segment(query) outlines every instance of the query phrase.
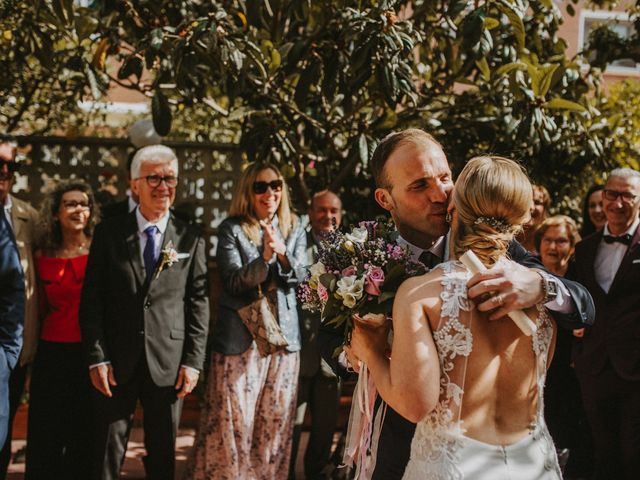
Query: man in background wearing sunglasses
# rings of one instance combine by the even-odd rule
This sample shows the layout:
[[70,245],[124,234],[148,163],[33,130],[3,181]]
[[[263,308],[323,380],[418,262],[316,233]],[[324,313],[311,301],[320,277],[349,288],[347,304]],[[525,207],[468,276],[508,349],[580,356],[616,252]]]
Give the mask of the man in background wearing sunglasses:
[[93,471],[87,474],[87,479],[117,480],[125,453],[136,403],[139,399],[144,410],[144,435],[147,454],[144,461],[147,478],[173,480],[175,472],[175,443],[183,399],[196,385],[203,365],[209,320],[207,273],[204,240],[196,228],[176,218],[169,210],[175,199],[178,180],[178,162],[174,152],[166,146],[156,145],[142,148],[134,156],[131,167],[132,189],[139,199],[139,206],[129,214],[104,220],[95,230],[86,270],[79,314],[83,345],[86,352],[91,382],[95,388],[96,443],[98,452]]
[[640,172],[626,167],[610,172],[603,194],[603,206],[607,221],[604,229],[588,236],[576,245],[574,279],[580,282],[590,291],[596,306],[596,318],[593,326],[587,328],[575,361],[575,367],[580,381],[584,404],[593,435],[596,457],[596,479],[626,479],[637,478],[640,466],[640,233],[638,216],[640,209]]
[[17,365],[12,369],[9,385],[9,435],[0,452],[0,480],[6,477],[11,455],[11,427],[24,390],[28,368],[34,360],[39,332],[36,291],[35,284],[35,269],[33,261],[33,252],[37,235],[38,214],[32,206],[12,195],[11,191],[14,181],[14,175],[19,169],[19,164],[16,160],[16,148],[12,143],[5,141],[0,141],[0,205],[3,209],[6,225],[12,231],[19,254],[24,278],[25,296],[23,345]]

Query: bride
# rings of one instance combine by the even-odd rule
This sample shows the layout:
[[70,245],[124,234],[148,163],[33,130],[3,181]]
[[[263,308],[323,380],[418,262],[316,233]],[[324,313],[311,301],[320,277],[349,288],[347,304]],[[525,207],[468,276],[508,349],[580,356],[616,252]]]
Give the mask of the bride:
[[[387,332],[361,324],[355,324],[351,342],[352,352],[366,363],[382,398],[401,415],[418,424],[412,443],[410,460],[404,475],[404,480],[423,479],[524,480],[561,478],[554,447],[543,417],[543,389],[546,371],[553,353],[555,327],[541,304],[524,312],[537,324],[537,333],[526,337],[509,317],[492,322],[467,299],[467,282],[472,274],[459,262],[454,260],[442,264],[427,274],[404,281],[397,293],[393,310],[394,335],[390,359],[385,353]],[[528,218],[532,197],[531,184],[520,166],[505,158],[484,156],[471,159],[461,173],[456,183],[451,204],[451,250],[455,259],[471,248],[486,267],[509,263],[505,258],[508,244]]]

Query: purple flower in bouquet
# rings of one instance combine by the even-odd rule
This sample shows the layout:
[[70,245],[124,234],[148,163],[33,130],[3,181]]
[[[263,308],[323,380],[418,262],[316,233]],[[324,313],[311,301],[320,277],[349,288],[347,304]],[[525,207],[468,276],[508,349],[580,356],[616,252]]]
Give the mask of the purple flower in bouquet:
[[368,221],[361,223],[346,233],[335,230],[323,236],[319,248],[319,261],[310,267],[308,277],[299,287],[298,294],[303,309],[321,312],[323,323],[343,328],[344,336],[348,337],[354,317],[385,319],[390,317],[396,291],[401,283],[411,276],[426,273],[422,263],[412,261],[408,249],[397,244],[394,224]]

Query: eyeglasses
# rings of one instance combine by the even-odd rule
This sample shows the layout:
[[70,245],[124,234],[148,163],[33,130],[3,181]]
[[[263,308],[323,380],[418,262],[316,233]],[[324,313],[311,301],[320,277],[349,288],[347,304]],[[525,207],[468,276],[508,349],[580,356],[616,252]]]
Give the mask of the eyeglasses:
[[619,197],[620,197],[622,201],[628,203],[632,203],[638,196],[628,192],[620,192],[615,190],[605,189],[603,191],[603,195],[607,200],[614,201]]
[[79,208],[82,210],[89,210],[92,208],[92,204],[89,202],[82,202],[71,200],[69,201],[64,201],[63,200],[62,205],[66,210],[71,211],[76,209]]
[[253,193],[258,194],[264,194],[268,188],[275,192],[280,192],[283,187],[283,181],[279,179],[278,180],[274,180],[270,182],[260,181],[255,181],[252,187]]
[[20,168],[20,164],[14,161],[6,160],[0,160],[0,171],[4,169],[5,165],[9,172],[17,172]]
[[149,176],[139,177],[135,180],[145,179],[148,185],[153,188],[157,188],[161,183],[163,180],[168,188],[175,188],[178,183],[178,177],[174,176],[167,176],[151,175],[147,175]]

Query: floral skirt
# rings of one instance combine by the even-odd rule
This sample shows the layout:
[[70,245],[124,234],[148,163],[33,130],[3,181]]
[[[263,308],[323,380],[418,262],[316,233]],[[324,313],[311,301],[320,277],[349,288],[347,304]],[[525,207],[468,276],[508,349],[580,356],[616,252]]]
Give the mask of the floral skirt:
[[286,479],[290,460],[299,366],[299,354],[283,350],[265,357],[260,356],[254,341],[248,350],[239,355],[212,354],[205,405],[201,413],[200,428],[193,448],[194,453],[187,470],[185,480],[263,480]]

